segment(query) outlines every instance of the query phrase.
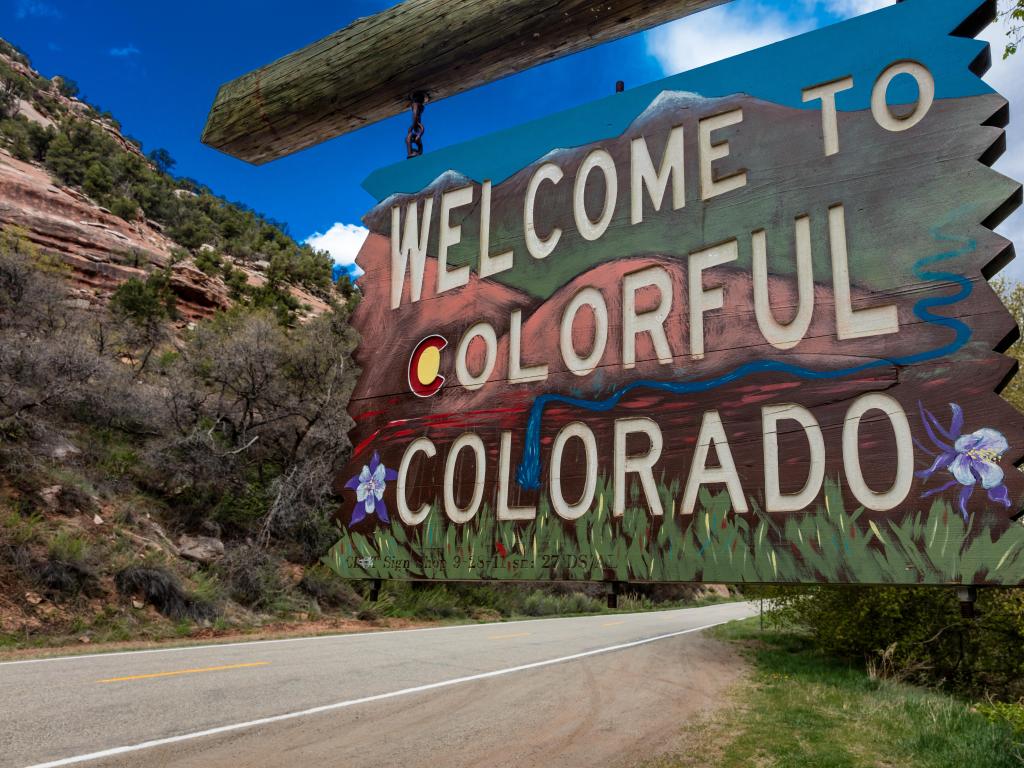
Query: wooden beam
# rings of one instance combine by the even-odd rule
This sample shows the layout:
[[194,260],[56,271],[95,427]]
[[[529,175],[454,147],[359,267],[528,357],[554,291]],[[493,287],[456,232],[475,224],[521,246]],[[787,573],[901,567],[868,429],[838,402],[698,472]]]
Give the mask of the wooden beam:
[[319,41],[220,87],[202,137],[203,143],[251,163],[262,164],[404,111],[413,92],[425,91],[433,102],[549,61],[728,1],[720,0],[407,0],[374,16],[361,19]]

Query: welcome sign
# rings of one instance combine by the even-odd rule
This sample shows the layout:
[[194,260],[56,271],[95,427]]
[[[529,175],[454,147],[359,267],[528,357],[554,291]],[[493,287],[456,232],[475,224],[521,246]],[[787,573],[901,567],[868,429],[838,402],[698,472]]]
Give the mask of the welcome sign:
[[363,300],[354,315],[362,374],[352,400],[355,453],[339,481],[341,539],[325,560],[345,577],[450,579],[1017,584],[1024,581],[1024,527],[1013,519],[1024,504],[1024,479],[1014,467],[1024,453],[1024,420],[996,394],[1011,373],[1011,361],[999,353],[1017,334],[1014,323],[986,281],[1012,254],[1011,244],[990,231],[1020,199],[1020,186],[987,167],[1001,151],[1008,104],[980,80],[989,51],[972,37],[993,15],[993,6],[972,0],[909,0],[902,4],[378,172],[365,185],[382,201],[364,219],[371,233],[361,253]]

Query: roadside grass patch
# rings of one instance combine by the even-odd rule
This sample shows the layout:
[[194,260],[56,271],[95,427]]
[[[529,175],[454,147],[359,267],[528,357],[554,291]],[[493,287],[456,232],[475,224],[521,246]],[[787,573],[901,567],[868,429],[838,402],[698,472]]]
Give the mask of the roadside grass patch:
[[[833,660],[814,651],[809,640],[794,632],[760,631],[758,618],[722,625],[711,632],[718,638],[740,644],[754,665],[753,678],[734,693],[734,700],[705,721],[692,724],[693,740],[686,736],[687,751],[649,764],[650,768],[691,768],[711,766],[718,768],[806,768],[875,768],[893,766],[904,768],[1020,768],[1024,763],[1024,735],[1004,719],[989,718],[963,700],[903,684],[870,678],[861,668]],[[714,744],[708,744],[708,734],[714,734]]]

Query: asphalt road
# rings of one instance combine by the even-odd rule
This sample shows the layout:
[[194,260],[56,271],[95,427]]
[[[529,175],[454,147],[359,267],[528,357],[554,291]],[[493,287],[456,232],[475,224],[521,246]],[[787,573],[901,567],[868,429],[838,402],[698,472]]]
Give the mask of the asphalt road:
[[0,663],[0,766],[85,765],[122,766],[287,766],[325,763],[341,766],[510,766],[609,765],[677,732],[684,718],[714,704],[737,670],[730,650],[698,634],[702,628],[757,613],[749,603],[732,603],[693,609],[343,635]]

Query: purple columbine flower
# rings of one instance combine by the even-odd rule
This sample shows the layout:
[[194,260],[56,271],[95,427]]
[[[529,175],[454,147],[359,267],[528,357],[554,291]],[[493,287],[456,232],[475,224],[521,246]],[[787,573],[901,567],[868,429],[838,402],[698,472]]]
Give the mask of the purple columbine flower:
[[383,496],[387,481],[397,480],[397,472],[386,468],[380,461],[379,454],[374,452],[369,465],[365,465],[360,473],[345,484],[345,488],[355,490],[357,499],[349,525],[350,528],[363,521],[367,515],[375,514],[381,522],[390,523]]
[[1009,508],[1011,504],[1008,491],[1004,483],[1004,470],[997,464],[1009,447],[1004,436],[996,430],[987,427],[963,435],[964,414],[959,405],[951,403],[952,419],[949,428],[945,429],[934,415],[919,402],[919,407],[925,430],[936,451],[930,450],[915,440],[917,447],[935,459],[929,468],[916,472],[916,476],[926,481],[939,471],[945,468],[954,478],[940,487],[931,489],[922,494],[924,498],[943,492],[958,484],[962,486],[959,495],[959,508],[965,522],[968,521],[967,503],[978,483],[986,490],[990,500]]

